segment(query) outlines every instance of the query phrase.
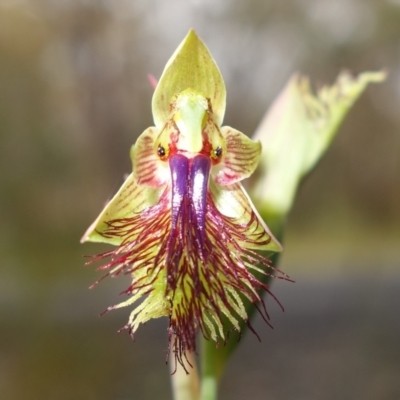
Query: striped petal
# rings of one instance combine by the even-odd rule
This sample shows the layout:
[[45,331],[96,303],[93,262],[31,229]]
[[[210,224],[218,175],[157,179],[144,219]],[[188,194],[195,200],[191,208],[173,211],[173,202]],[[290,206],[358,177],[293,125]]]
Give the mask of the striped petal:
[[134,145],[131,150],[131,156],[133,167],[133,171],[134,177],[138,184],[153,187],[158,187],[166,183],[169,179],[169,171],[167,163],[161,161],[157,154],[157,150],[155,147],[155,142],[158,136],[158,130],[154,127],[150,127],[141,134]]
[[261,145],[259,142],[255,142],[242,133],[230,127],[225,126],[221,128],[221,133],[226,142],[226,154],[214,177],[215,182],[220,185],[230,185],[240,181],[250,176],[255,171],[260,159],[261,149]]
[[167,164],[161,161],[158,157],[154,147],[154,143],[158,133],[156,128],[150,127],[141,134],[134,145],[131,150],[131,156],[133,167],[133,173],[129,175],[125,182],[117,193],[109,203],[105,207],[99,216],[92,224],[85,233],[80,242],[102,242],[116,245],[120,245],[122,241],[120,233],[113,235],[109,222],[112,221],[121,221],[122,226],[124,220],[133,216],[158,202],[165,185],[169,178],[169,169]]

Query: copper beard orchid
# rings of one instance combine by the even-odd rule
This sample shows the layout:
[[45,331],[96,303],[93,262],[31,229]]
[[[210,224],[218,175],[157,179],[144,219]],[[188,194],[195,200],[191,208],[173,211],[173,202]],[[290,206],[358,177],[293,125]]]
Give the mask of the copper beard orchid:
[[[225,106],[225,87],[219,70],[207,49],[194,32],[190,31],[167,65],[154,93],[153,102],[153,114],[156,126],[148,128],[138,139],[131,152],[133,170],[119,191],[84,235],[82,241],[106,242],[118,247],[95,257],[94,262],[108,257],[108,262],[98,269],[108,271],[106,276],[115,276],[123,273],[132,275],[132,283],[125,292],[129,299],[108,309],[114,309],[131,305],[145,297],[133,311],[126,327],[133,334],[141,324],[153,318],[165,316],[169,318],[169,349],[173,351],[177,360],[183,365],[186,352],[196,350],[196,333],[200,330],[204,336],[215,341],[224,340],[229,329],[240,329],[238,319],[249,321],[241,296],[246,297],[255,304],[261,302],[260,312],[268,318],[259,290],[268,291],[268,287],[254,277],[251,269],[269,275],[273,269],[268,259],[256,251],[280,251],[281,247],[261,219],[240,183],[254,172],[260,158],[261,146],[233,128],[221,127]],[[231,327],[223,326],[223,314],[230,321]]]

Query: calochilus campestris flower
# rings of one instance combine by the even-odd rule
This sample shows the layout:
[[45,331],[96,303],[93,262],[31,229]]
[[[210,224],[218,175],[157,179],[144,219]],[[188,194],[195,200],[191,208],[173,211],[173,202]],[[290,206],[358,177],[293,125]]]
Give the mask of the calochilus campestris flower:
[[[281,247],[255,210],[240,182],[251,175],[259,162],[261,145],[231,127],[221,127],[225,109],[225,86],[219,70],[209,52],[192,29],[168,62],[153,96],[152,107],[155,126],[145,130],[131,149],[133,170],[120,189],[83,236],[82,241],[103,242],[118,246],[114,249],[94,257],[94,261],[108,259],[99,269],[108,271],[106,275],[116,276],[122,273],[132,275],[132,284],[124,291],[130,297],[122,303],[112,306],[108,310],[129,306],[142,299],[131,314],[126,328],[133,334],[141,324],[153,318],[165,316],[169,318],[169,350],[174,352],[176,360],[183,365],[186,351],[196,351],[196,333],[200,330],[204,336],[217,342],[224,339],[230,329],[239,329],[238,319],[249,321],[241,296],[261,305],[260,312],[268,318],[260,293],[269,289],[251,273],[255,270],[268,275],[274,270],[269,260],[257,251],[280,251]],[[232,326],[223,326],[223,314]]]

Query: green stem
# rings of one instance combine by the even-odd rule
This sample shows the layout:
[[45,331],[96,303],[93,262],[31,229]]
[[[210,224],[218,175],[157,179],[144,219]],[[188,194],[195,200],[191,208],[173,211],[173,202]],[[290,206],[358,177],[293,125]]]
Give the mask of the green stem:
[[211,343],[203,338],[202,339],[202,375],[200,395],[200,400],[217,400],[218,381],[216,367],[215,347],[215,343]]

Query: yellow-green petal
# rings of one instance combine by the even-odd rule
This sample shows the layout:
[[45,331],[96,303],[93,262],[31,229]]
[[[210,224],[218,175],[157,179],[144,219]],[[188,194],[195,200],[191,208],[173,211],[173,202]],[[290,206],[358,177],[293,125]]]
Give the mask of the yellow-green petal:
[[220,126],[224,116],[225,110],[226,94],[225,85],[221,74],[215,62],[206,46],[199,38],[194,30],[190,30],[186,37],[181,43],[168,62],[166,66],[154,93],[152,101],[152,108],[155,125],[160,129],[164,126],[170,115],[170,105],[173,100],[173,97],[186,90],[191,89],[201,94],[210,100],[215,121]]
[[[238,183],[228,186],[222,186],[215,183],[211,179],[210,184],[210,191],[215,204],[219,211],[224,215],[232,219],[237,225],[248,226],[247,233],[247,240],[239,243],[244,248],[250,248],[256,250],[277,252],[282,251],[282,246],[274,236],[262,219],[255,208],[251,200],[242,185]],[[269,242],[261,245],[255,245],[252,241],[262,241],[265,240]]]
[[138,185],[132,174],[130,174],[120,189],[110,202],[105,207],[96,220],[95,220],[82,237],[81,242],[100,242],[107,243],[118,246],[122,243],[124,237],[118,236],[111,236],[105,233],[109,227],[108,222],[120,219],[128,218],[152,205],[156,204],[159,200],[163,187],[157,188]]

